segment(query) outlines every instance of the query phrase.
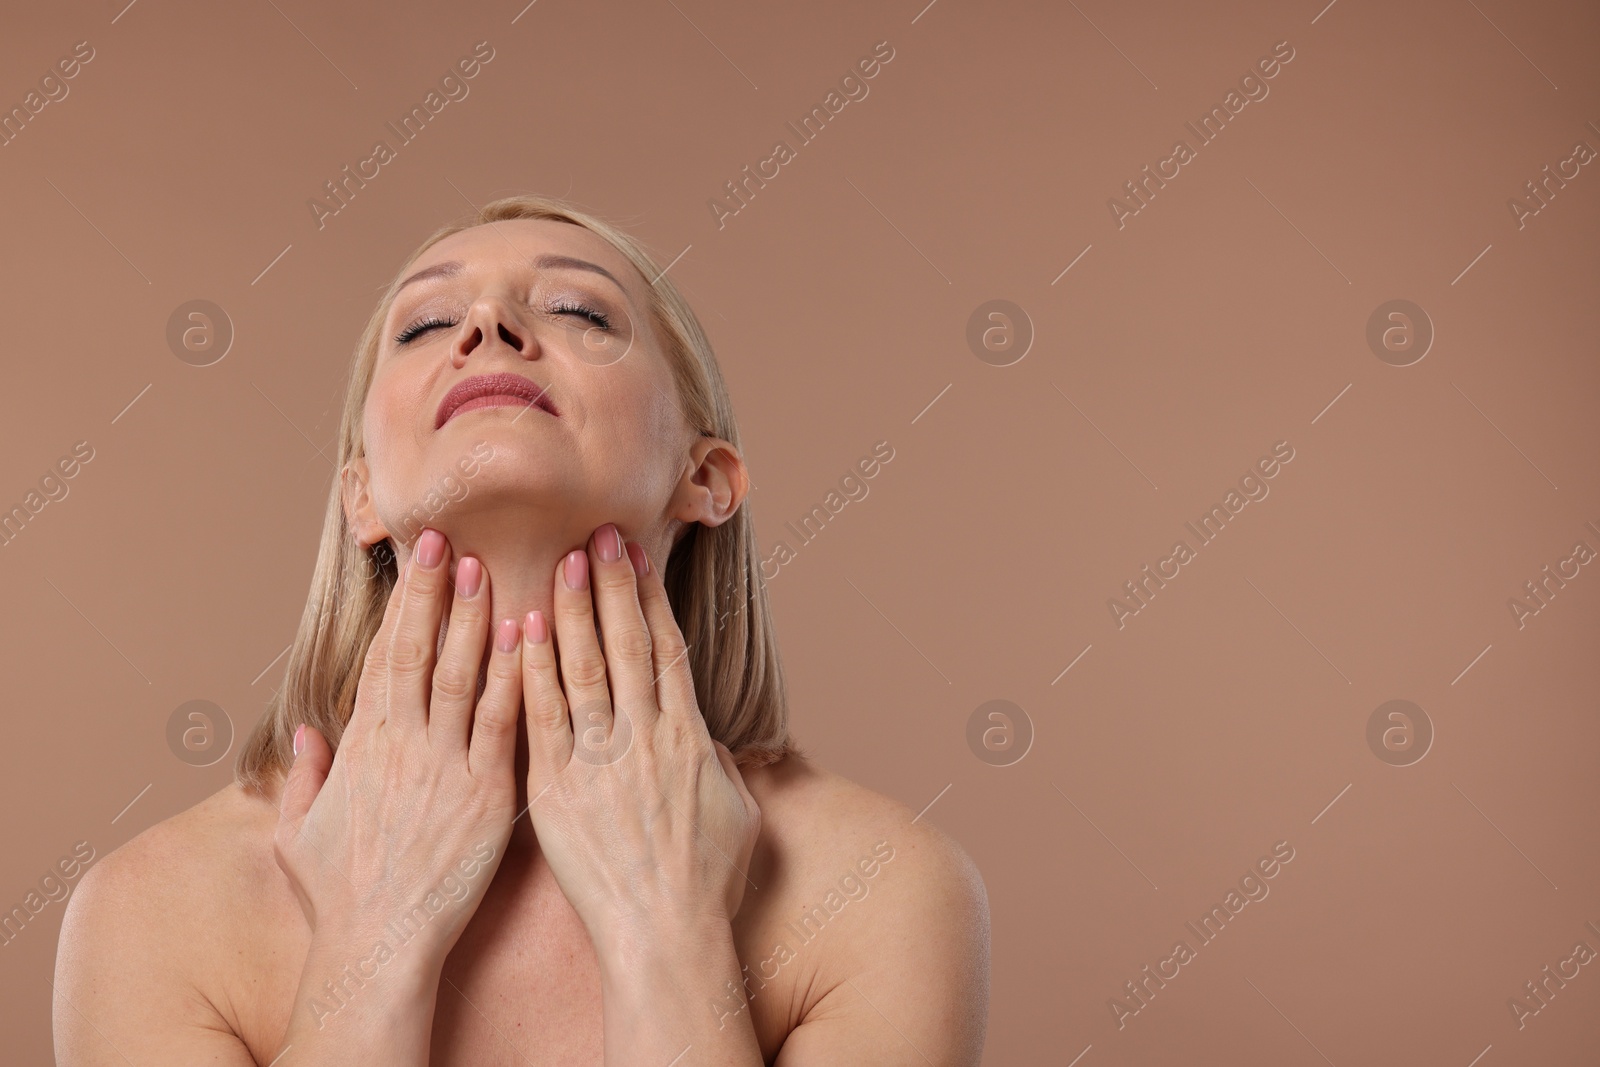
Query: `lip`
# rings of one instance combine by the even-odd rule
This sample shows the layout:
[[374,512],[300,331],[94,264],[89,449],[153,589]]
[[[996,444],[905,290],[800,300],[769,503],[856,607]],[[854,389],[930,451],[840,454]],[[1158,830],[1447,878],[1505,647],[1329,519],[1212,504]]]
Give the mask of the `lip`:
[[548,389],[527,378],[512,373],[499,373],[466,378],[450,389],[437,408],[435,429],[440,428],[464,405],[471,401],[487,398],[494,398],[505,403],[518,403],[539,408],[552,416],[559,417],[559,412],[548,396]]

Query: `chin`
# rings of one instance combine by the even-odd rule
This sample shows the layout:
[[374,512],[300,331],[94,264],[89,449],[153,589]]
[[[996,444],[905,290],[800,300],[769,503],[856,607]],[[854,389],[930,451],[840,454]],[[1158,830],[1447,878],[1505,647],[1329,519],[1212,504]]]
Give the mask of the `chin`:
[[405,486],[396,486],[384,494],[392,503],[382,510],[387,526],[409,544],[427,526],[441,528],[474,513],[520,504],[531,506],[560,496],[557,473],[548,461],[549,449],[530,448],[525,442],[498,440],[502,435],[480,433],[462,447],[436,448],[418,464],[422,477],[408,476]]

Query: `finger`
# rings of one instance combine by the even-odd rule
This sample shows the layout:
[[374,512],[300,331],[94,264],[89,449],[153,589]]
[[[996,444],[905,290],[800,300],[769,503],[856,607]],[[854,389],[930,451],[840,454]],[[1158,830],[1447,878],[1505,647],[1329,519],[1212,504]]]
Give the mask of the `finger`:
[[447,590],[447,558],[449,547],[444,535],[437,530],[425,529],[417,540],[405,572],[398,614],[385,651],[387,673],[386,722],[425,729],[431,674],[437,648],[442,613]]
[[598,616],[606,673],[613,706],[622,708],[631,716],[636,727],[655,720],[657,713],[652,652],[652,636],[639,603],[636,568],[614,523],[605,523],[592,534],[589,549],[594,608]]
[[521,636],[516,619],[503,619],[496,627],[493,650],[488,663],[484,693],[477,703],[473,717],[468,758],[469,769],[476,778],[489,779],[499,775],[509,776],[514,770],[517,723],[522,697],[522,669]]
[[[529,802],[568,765],[574,748],[573,728],[560,678],[556,653],[547,622],[540,610],[529,612],[524,622],[521,661],[522,699],[527,714],[529,745]],[[580,729],[593,724],[579,723]]]
[[296,755],[285,779],[280,798],[280,818],[298,832],[327,777],[332,764],[332,752],[318,730],[308,725],[301,725],[296,731]]
[[457,751],[465,749],[469,741],[473,705],[476,699],[479,669],[483,662],[489,623],[482,607],[490,602],[488,576],[480,560],[464,555],[456,563],[455,592],[448,620],[444,646],[432,675],[431,695],[428,707],[428,729],[430,738],[446,743]]
[[688,647],[673,612],[659,570],[650,563],[648,556],[639,545],[631,545],[630,550],[636,572],[643,568],[637,579],[638,597],[652,637],[653,670],[657,703],[662,716],[703,720],[695,693]]
[[367,647],[358,681],[357,699],[345,729],[346,734],[361,732],[382,721],[385,713],[384,700],[387,688],[387,650],[399,613],[405,587],[404,572],[400,571],[386,597],[383,615],[378,628]]
[[597,637],[589,577],[590,560],[585,549],[574,549],[558,564],[554,590],[554,641],[561,683],[572,719],[580,730],[592,723],[609,731],[612,712],[605,660]]

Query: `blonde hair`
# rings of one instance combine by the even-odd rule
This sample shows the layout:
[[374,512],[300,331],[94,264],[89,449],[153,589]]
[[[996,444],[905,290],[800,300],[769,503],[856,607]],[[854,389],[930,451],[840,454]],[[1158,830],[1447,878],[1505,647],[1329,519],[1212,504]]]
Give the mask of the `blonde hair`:
[[[686,643],[695,691],[710,736],[726,745],[743,766],[771,764],[800,751],[789,736],[786,688],[764,581],[750,503],[746,498],[728,520],[714,527],[690,523],[671,549],[662,577]],[[284,681],[236,757],[235,778],[245,788],[261,792],[292,762],[292,737],[300,722],[315,726],[335,749],[351,714],[366,651],[378,628],[397,575],[396,557],[387,541],[364,550],[356,541],[344,511],[339,479],[335,477],[329,493],[320,547],[308,597],[285,668]],[[665,355],[673,371],[680,407],[693,430],[724,439],[743,452],[725,382],[710,344],[687,301],[637,240],[613,226],[554,198],[523,194],[489,202],[468,219],[439,228],[413,252],[389,285],[362,334],[354,354],[340,426],[338,470],[363,453],[363,411],[387,315],[403,275],[423,252],[447,236],[479,224],[516,219],[559,221],[583,227],[612,244],[649,282],[650,314],[665,342]]]

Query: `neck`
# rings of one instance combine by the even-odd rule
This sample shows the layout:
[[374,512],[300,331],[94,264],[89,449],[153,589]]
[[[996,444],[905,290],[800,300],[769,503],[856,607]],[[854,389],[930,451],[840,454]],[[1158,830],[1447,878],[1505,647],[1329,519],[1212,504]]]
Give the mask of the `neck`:
[[[533,508],[497,501],[493,505],[471,511],[449,511],[432,517],[429,526],[447,536],[451,566],[463,556],[473,556],[483,565],[483,586],[473,602],[484,614],[487,624],[484,663],[479,670],[479,694],[483,690],[488,652],[501,619],[515,619],[521,629],[529,612],[539,609],[554,632],[553,600],[560,562],[574,549],[586,550],[592,531],[609,519],[550,508]],[[516,811],[521,812],[508,847],[515,851],[538,850],[531,823],[525,809],[529,801],[527,789],[528,761],[526,719],[519,717],[515,778],[517,792]],[[665,524],[644,531],[616,520],[625,541],[637,541],[646,549],[652,569],[663,565],[673,540]],[[403,569],[411,559],[413,544],[397,544],[397,564]],[[442,650],[449,617],[441,622],[440,646]]]

